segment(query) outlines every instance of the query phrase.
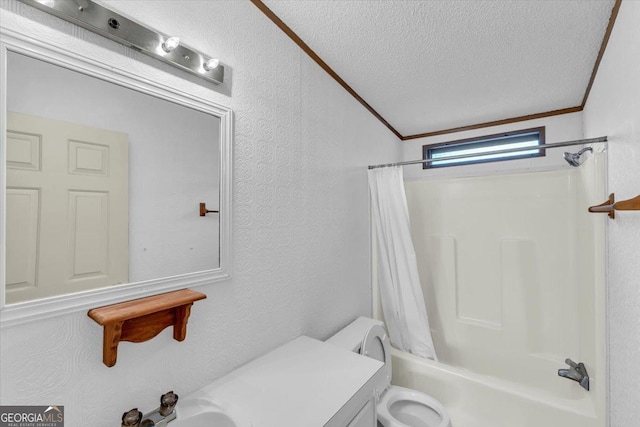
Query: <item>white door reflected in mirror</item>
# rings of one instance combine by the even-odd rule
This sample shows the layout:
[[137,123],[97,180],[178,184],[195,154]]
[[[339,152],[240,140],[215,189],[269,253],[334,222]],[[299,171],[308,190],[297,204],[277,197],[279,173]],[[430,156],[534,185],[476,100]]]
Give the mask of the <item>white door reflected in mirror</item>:
[[128,204],[129,140],[126,134],[82,125],[12,112],[7,112],[7,178],[6,215],[7,245],[6,300],[11,303],[76,292],[128,282]]

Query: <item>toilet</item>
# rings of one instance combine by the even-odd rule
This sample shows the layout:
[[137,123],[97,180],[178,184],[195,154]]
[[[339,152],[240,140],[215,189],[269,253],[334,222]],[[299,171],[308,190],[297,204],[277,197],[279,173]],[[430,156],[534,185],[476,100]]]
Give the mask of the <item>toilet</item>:
[[410,389],[391,385],[392,368],[390,343],[382,322],[364,317],[360,317],[325,342],[339,346],[383,362],[386,375],[381,383],[376,385],[378,427],[451,427],[450,417],[441,403],[429,395]]

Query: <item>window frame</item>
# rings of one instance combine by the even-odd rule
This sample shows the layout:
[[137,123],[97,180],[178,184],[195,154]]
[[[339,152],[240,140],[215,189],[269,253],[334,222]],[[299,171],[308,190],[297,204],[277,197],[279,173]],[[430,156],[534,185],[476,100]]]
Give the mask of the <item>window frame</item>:
[[[475,144],[480,144],[503,138],[522,136],[527,134],[538,133],[538,147],[545,145],[545,126],[537,127],[480,136],[433,144],[426,144],[422,146],[422,160],[428,160],[432,158],[432,150],[448,146],[471,146]],[[546,156],[546,150],[543,148],[538,148],[538,152],[534,154],[518,155],[511,157],[498,158],[469,161],[462,163],[456,163],[439,165],[435,165],[431,162],[427,163],[423,163],[423,169],[432,169],[459,166],[467,166],[476,164],[515,160],[540,157]],[[487,155],[492,153],[479,153],[478,156]],[[532,146],[531,149],[536,149]]]

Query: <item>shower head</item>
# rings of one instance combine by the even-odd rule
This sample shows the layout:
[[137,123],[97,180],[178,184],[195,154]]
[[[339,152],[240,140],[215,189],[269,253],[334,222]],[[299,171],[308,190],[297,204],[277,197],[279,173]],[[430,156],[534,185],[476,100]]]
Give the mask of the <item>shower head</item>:
[[581,155],[587,151],[593,152],[593,151],[592,147],[586,147],[577,152],[578,153],[573,153],[565,152],[563,156],[564,158],[571,166],[576,167],[580,166],[582,164]]

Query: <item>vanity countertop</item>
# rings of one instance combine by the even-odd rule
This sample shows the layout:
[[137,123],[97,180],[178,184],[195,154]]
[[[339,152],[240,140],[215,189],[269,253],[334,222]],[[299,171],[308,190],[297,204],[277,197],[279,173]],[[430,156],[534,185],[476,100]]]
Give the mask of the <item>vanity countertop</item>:
[[361,356],[342,348],[307,337],[301,336],[239,368],[195,393],[193,398],[204,397],[227,402],[241,409],[251,420],[253,427],[319,427],[331,424],[332,419],[351,398],[360,393],[366,393],[372,396],[374,379],[384,374],[383,363],[373,359]]

